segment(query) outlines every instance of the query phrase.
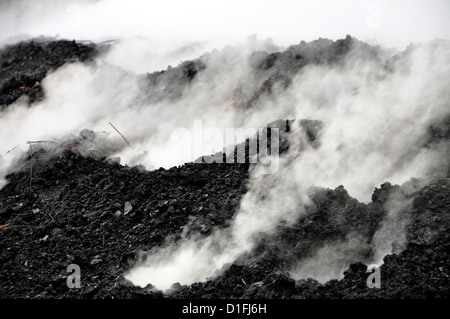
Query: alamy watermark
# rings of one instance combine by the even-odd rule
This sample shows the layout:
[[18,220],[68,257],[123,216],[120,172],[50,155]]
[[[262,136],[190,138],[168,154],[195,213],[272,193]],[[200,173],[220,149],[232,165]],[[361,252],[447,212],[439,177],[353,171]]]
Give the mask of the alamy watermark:
[[367,18],[366,23],[367,27],[371,29],[380,29],[381,27],[381,10],[379,5],[375,4],[372,4],[367,7],[367,13],[368,11],[369,15]]
[[85,6],[82,6],[78,4],[72,3],[73,4],[69,4],[66,8],[66,25],[71,29],[77,29],[81,28],[86,20],[86,10]]
[[372,273],[368,276],[367,281],[367,287],[371,289],[374,288],[381,288],[381,276],[380,267],[376,265],[372,264],[374,265],[369,265],[366,272],[368,272]]
[[67,268],[67,272],[71,273],[66,280],[67,286],[69,289],[76,288],[80,288],[81,286],[81,270],[79,265],[75,264],[70,264]]
[[[172,133],[171,139],[180,142],[183,146],[182,157],[198,163],[202,162],[207,163],[261,163],[260,174],[273,174],[277,172],[279,167],[280,141],[280,137],[279,128],[275,127],[267,128],[226,128],[224,131],[218,128],[211,127],[203,128],[203,122],[195,119],[194,124],[193,131],[186,128],[176,128]],[[213,147],[215,153],[211,155],[204,155],[208,154],[207,147]]]

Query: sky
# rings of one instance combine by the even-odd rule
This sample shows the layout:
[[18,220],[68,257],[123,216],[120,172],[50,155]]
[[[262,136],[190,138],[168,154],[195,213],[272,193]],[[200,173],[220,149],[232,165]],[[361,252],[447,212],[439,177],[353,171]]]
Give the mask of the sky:
[[80,40],[99,41],[114,38],[147,37],[159,42],[172,43],[207,42],[217,45],[233,44],[255,34],[261,39],[272,38],[277,45],[285,46],[298,43],[302,40],[310,41],[320,37],[334,40],[343,38],[348,34],[366,42],[380,44],[401,49],[413,42],[424,42],[437,38],[450,39],[450,1],[444,0],[381,0],[377,1],[357,0],[325,0],[307,1],[279,0],[275,1],[265,0],[193,0],[189,1],[175,0],[155,1],[133,0],[122,1],[116,0],[71,0],[57,1],[47,0],[35,1],[13,0],[2,0],[0,6],[0,43],[9,43],[23,38],[43,35]]

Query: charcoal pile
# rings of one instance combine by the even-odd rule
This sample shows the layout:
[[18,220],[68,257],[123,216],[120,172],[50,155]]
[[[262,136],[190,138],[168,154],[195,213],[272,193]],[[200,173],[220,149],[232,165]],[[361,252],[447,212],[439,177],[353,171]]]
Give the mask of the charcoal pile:
[[[32,185],[28,169],[7,177],[10,182],[1,192],[1,224],[7,224],[2,228],[1,255],[1,286],[2,298],[189,298],[404,298],[408,297],[435,298],[447,298],[449,293],[446,277],[450,271],[448,267],[449,232],[450,222],[448,216],[448,181],[436,181],[420,191],[410,212],[413,221],[408,227],[409,244],[399,255],[387,255],[382,266],[382,289],[366,289],[367,265],[357,261],[351,262],[343,280],[334,280],[321,284],[313,279],[294,281],[287,272],[290,262],[303,258],[324,242],[343,239],[356,230],[371,239],[385,213],[383,203],[398,186],[387,184],[376,190],[371,205],[362,204],[350,197],[342,186],[334,190],[320,189],[314,199],[314,209],[291,226],[281,228],[274,237],[263,240],[251,255],[233,263],[219,278],[189,286],[174,285],[169,294],[134,286],[121,275],[135,263],[139,250],[148,250],[162,243],[167,236],[179,237],[184,227],[205,236],[215,227],[223,226],[234,214],[246,189],[247,169],[243,164],[214,164],[194,163],[167,170],[161,169],[149,172],[82,156],[73,151],[66,151],[41,164],[37,161],[34,168]],[[74,262],[83,268],[83,285],[80,290],[68,289],[66,267]],[[364,259],[372,253],[369,248],[360,258]]]
[[[2,289],[2,297],[34,298],[64,295],[68,297],[131,297],[130,293],[121,292],[124,271],[128,269],[139,251],[162,243],[167,236],[178,236],[191,218],[191,231],[207,234],[214,226],[224,224],[234,213],[245,190],[245,181],[248,173],[243,166],[193,164],[167,170],[162,169],[148,172],[109,163],[89,157],[84,157],[72,151],[68,151],[47,161],[41,166],[38,159],[34,167],[32,184],[27,170],[9,177],[11,181],[2,191],[1,223],[9,225],[2,228]],[[73,263],[79,264],[83,268],[86,286],[78,292],[69,291],[66,284],[66,266]],[[19,193],[24,196],[20,199],[16,197]]]
[[8,105],[14,102],[20,97],[24,95],[28,97],[30,103],[40,101],[45,97],[40,83],[50,70],[54,70],[66,63],[78,61],[85,62],[90,60],[95,56],[96,52],[95,46],[69,41],[62,40],[60,41],[35,41],[25,42],[3,48],[0,52],[0,111]]
[[[0,191],[0,298],[117,298],[216,299],[239,298],[253,299],[390,298],[449,298],[450,162],[439,173],[444,174],[428,179],[413,178],[399,186],[387,181],[374,189],[370,202],[364,203],[351,196],[344,184],[333,189],[317,186],[310,189],[308,195],[311,201],[293,222],[276,224],[273,232],[258,237],[254,247],[223,267],[217,276],[187,285],[174,281],[170,289],[160,289],[150,284],[142,288],[124,277],[128,271],[142,262],[142,253],[191,237],[206,238],[219,229],[226,229],[240,211],[243,198],[248,194],[254,165],[249,160],[249,138],[230,154],[220,153],[221,158],[236,157],[244,150],[244,162],[233,161],[213,162],[205,160],[210,154],[172,168],[147,170],[141,165],[121,165],[115,154],[126,147],[106,138],[96,140],[100,133],[84,129],[80,134],[57,144],[35,145],[16,159],[15,168],[5,176],[7,183]],[[25,93],[33,103],[44,100],[45,96],[39,84],[49,71],[74,61],[89,62],[97,55],[97,46],[68,41],[43,43],[29,42],[8,47],[0,54],[0,109],[5,109]],[[267,79],[247,98],[238,100],[239,107],[244,113],[257,106],[265,96],[271,96],[275,86],[286,88],[292,84],[296,75],[309,65],[327,66],[340,63],[349,52],[352,45],[358,45],[367,56],[376,57],[378,49],[348,37],[335,42],[324,39],[292,46],[285,51],[276,53],[256,52],[251,55],[250,65]],[[205,57],[164,71],[140,76],[147,93],[146,102],[182,99],[185,91],[209,64]],[[328,123],[312,119],[283,119],[265,124],[265,131],[272,135],[274,127],[280,129],[280,156],[289,156],[295,147],[292,130],[295,126],[300,128],[305,142],[300,150],[317,149],[323,142],[321,133]],[[430,149],[448,143],[450,128],[448,116],[438,123],[426,123],[429,127],[420,147]],[[381,256],[383,262],[380,267],[381,287],[368,288],[369,263]],[[81,269],[81,287],[72,290],[67,284],[67,265],[77,264]],[[380,239],[389,242],[388,253],[381,252]],[[395,227],[404,229],[402,238],[390,231]],[[392,215],[392,204],[406,202]],[[333,261],[326,263],[330,248],[334,250]]]

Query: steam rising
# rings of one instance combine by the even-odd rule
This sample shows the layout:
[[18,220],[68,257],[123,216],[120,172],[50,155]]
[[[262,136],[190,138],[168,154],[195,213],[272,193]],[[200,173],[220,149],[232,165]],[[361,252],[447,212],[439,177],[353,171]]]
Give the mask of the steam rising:
[[[378,59],[367,59],[356,47],[343,65],[331,68],[327,66],[308,66],[302,71],[288,90],[277,95],[275,100],[262,101],[258,112],[248,114],[251,122],[259,120],[276,106],[280,115],[285,118],[312,118],[322,120],[325,124],[319,149],[299,148],[281,159],[279,172],[271,176],[262,176],[253,171],[248,192],[242,200],[240,209],[227,230],[215,230],[209,237],[202,239],[186,239],[177,244],[150,253],[145,262],[130,271],[128,278],[135,283],[143,286],[150,283],[161,289],[169,288],[172,283],[190,284],[218,274],[223,266],[235,260],[240,254],[250,251],[256,242],[258,235],[271,233],[279,223],[292,223],[305,212],[305,206],[309,205],[308,190],[314,186],[334,188],[341,184],[345,186],[351,195],[364,202],[368,202],[375,186],[387,180],[401,184],[413,177],[428,177],[445,164],[449,147],[448,143],[431,148],[421,148],[428,126],[448,115],[450,98],[447,88],[450,80],[449,43],[436,41],[425,45],[409,48],[405,57],[393,65],[392,71],[388,71]],[[346,242],[330,243],[318,251],[314,257],[302,262],[292,275],[300,277],[314,277],[324,281],[342,276],[342,272],[351,260],[358,259],[363,248],[360,234],[355,234]],[[388,209],[388,219],[374,238],[374,245],[378,248],[376,262],[380,263],[385,254],[392,252],[392,243],[405,244],[404,229],[408,219],[401,219],[398,215],[409,203],[407,199],[396,198]],[[291,138],[294,145],[302,140],[302,131],[295,128]],[[387,56],[377,56],[382,62]]]
[[[202,140],[202,149],[195,152],[186,141],[173,134],[179,127],[193,132],[194,120],[202,120],[203,126],[224,130],[231,127],[258,128],[276,119],[312,119],[324,122],[318,149],[308,146],[304,132],[294,125],[289,138],[293,148],[281,158],[278,173],[271,175],[259,175],[260,163],[253,168],[249,183],[249,189],[228,228],[215,230],[207,237],[185,236],[176,243],[171,242],[148,253],[146,259],[125,275],[134,283],[145,287],[149,283],[160,289],[167,289],[174,283],[188,284],[218,275],[225,266],[253,248],[260,236],[273,233],[277,225],[294,223],[310,203],[310,191],[313,186],[334,188],[343,184],[350,195],[367,203],[375,187],[387,180],[400,185],[413,177],[427,177],[438,172],[445,160],[449,147],[448,143],[426,148],[422,147],[429,126],[450,114],[450,46],[448,42],[438,41],[410,47],[396,59],[392,59],[392,52],[380,49],[372,56],[356,45],[342,63],[331,65],[308,65],[301,70],[287,89],[279,87],[269,96],[261,96],[253,109],[241,111],[231,107],[230,97],[237,87],[242,87],[250,97],[269,74],[254,72],[248,58],[256,50],[276,50],[273,42],[254,40],[205,54],[202,59],[206,66],[182,92],[181,98],[173,100],[164,99],[154,102],[148,100],[141,76],[134,74],[135,65],[118,66],[114,49],[91,64],[70,63],[47,76],[42,83],[46,96],[45,100],[28,108],[25,101],[18,101],[0,114],[0,135],[8,142],[0,144],[0,169],[2,177],[11,169],[19,149],[26,150],[25,141],[50,139],[87,128],[100,132],[107,131],[113,139],[121,140],[107,123],[113,122],[132,144],[117,154],[125,165],[143,164],[147,169],[179,165],[227,146],[219,141],[208,139]],[[345,243],[330,243],[301,265],[294,274],[299,277],[310,276],[326,280],[338,276],[351,259],[359,254],[357,233]],[[390,252],[390,245],[384,245],[387,229],[382,228],[375,238],[380,249],[378,258]],[[393,219],[408,203],[391,208],[389,218]],[[322,269],[310,266],[327,261]],[[160,83],[156,90],[163,90],[166,83]],[[8,153],[17,144],[19,148]]]

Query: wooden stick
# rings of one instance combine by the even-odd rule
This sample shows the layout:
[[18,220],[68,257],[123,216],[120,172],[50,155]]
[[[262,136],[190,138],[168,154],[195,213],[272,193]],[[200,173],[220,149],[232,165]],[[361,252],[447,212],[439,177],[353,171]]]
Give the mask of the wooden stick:
[[32,185],[32,172],[33,174],[32,165],[32,143],[29,143],[30,159],[30,188]]
[[0,228],[3,228],[10,225],[11,224],[7,224],[0,226]]
[[6,154],[7,154],[15,150],[20,144],[17,144],[14,148],[6,152]]
[[115,126],[114,128],[114,126],[110,121],[109,123],[122,137],[129,146],[131,146],[130,144],[126,139],[120,132]]
[[57,143],[53,141],[27,141],[27,144],[35,144],[50,143]]

